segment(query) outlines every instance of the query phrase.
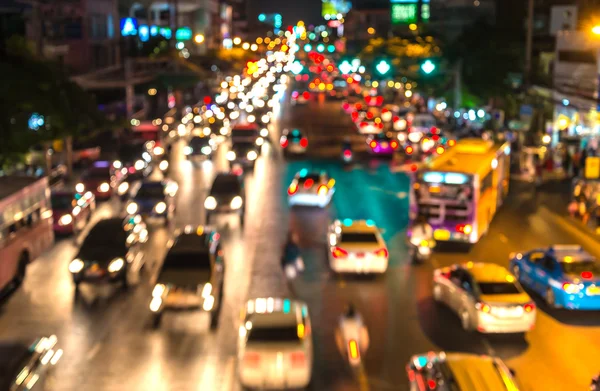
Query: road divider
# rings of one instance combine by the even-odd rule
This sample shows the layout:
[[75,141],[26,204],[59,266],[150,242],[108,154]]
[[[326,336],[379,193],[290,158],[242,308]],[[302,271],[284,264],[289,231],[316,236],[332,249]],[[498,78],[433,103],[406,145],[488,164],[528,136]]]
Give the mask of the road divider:
[[[573,244],[580,244],[595,256],[600,257],[600,237],[590,230],[587,226],[571,217],[562,216],[550,210],[544,206],[540,206],[539,212],[549,217],[557,225],[577,238],[577,243]],[[563,244],[569,244],[568,242]]]

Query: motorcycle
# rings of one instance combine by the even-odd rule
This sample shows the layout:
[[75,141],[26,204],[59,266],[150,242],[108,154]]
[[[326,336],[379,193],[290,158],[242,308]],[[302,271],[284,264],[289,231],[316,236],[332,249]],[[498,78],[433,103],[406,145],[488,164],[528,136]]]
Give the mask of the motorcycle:
[[301,256],[299,256],[292,262],[288,262],[284,267],[284,271],[287,278],[291,280],[296,278],[298,274],[304,271],[304,264],[303,260]]
[[339,339],[338,344],[342,345],[341,347],[350,365],[353,367],[360,365],[362,361],[362,354],[368,349],[369,339],[367,328],[362,321],[362,318],[358,315],[349,318],[344,315],[340,318],[339,325]]
[[433,248],[435,248],[436,244],[435,240],[432,239],[428,240],[421,240],[418,244],[411,243],[413,247],[413,263],[423,263],[429,260],[433,251]]

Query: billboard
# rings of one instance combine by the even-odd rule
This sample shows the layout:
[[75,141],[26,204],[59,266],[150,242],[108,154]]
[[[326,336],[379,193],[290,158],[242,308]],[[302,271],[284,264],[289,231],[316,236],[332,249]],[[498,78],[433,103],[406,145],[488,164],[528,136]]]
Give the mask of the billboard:
[[429,21],[430,17],[430,0],[391,0],[390,8],[391,10],[391,21],[394,25],[421,23]]
[[337,14],[346,15],[351,8],[351,4],[349,1],[339,0],[322,0],[322,15],[326,20],[335,19],[339,19]]

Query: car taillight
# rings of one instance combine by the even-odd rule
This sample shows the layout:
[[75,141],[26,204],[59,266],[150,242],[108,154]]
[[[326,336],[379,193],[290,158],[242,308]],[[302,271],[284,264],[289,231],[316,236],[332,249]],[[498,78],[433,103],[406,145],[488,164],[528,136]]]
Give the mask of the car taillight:
[[411,146],[407,146],[405,150],[406,154],[411,155],[413,152],[413,147]]
[[329,190],[329,188],[325,185],[320,185],[317,192],[319,196],[323,196],[327,194]]
[[432,135],[432,140],[436,142],[439,140],[439,136],[437,134],[433,134],[435,135]]
[[349,158],[352,156],[352,152],[350,150],[346,149],[343,153],[344,157]]
[[353,359],[355,359],[359,358],[360,355],[357,342],[353,339],[352,338],[349,342],[349,351],[350,357]]
[[584,271],[581,273],[581,277],[584,279],[589,279],[593,278],[593,273],[589,271]]
[[295,99],[297,99],[299,95],[298,91],[294,91],[292,94],[292,97]]
[[305,91],[303,94],[304,99],[308,99],[310,98],[310,94],[309,93]]
[[343,105],[343,109],[346,110],[348,109],[350,105],[348,103],[344,103]]
[[331,252],[332,252],[333,257],[337,259],[344,258],[346,258],[348,254],[347,251],[339,247],[334,247]]
[[304,183],[304,188],[307,189],[311,188],[314,184],[314,180],[310,178],[308,178]]
[[283,148],[286,148],[288,146],[289,142],[287,138],[283,137],[280,139],[280,143]]
[[244,364],[247,366],[255,367],[259,365],[260,361],[260,356],[258,353],[252,352],[246,352],[244,356]]
[[536,309],[535,304],[531,303],[527,303],[529,304],[525,304],[523,307],[525,311],[525,312],[529,313]]
[[388,257],[388,250],[385,248],[383,248],[376,251],[375,250],[375,255],[379,257]]
[[468,235],[469,234],[472,232],[472,226],[468,224],[459,224],[455,226],[457,232],[460,232]]
[[397,149],[399,145],[398,142],[394,141],[393,140],[390,144],[392,148],[393,149]]
[[367,112],[366,115],[367,119],[372,119],[374,117],[373,113],[369,112]]
[[305,365],[306,361],[305,353],[301,352],[295,352],[290,355],[290,357],[292,366],[301,366]]
[[439,131],[440,130],[436,127],[434,126],[430,128],[430,132],[433,134],[437,134]]
[[377,146],[377,142],[375,141],[371,141],[370,143],[370,147],[372,148],[376,148]]
[[477,304],[476,302],[476,309],[479,311],[486,313],[490,313],[491,309],[491,307],[487,304],[482,302],[478,302]]
[[367,123],[365,122],[361,122],[360,125],[361,128],[367,126]]
[[291,195],[295,194],[298,190],[298,185],[294,183],[295,184],[291,184],[288,189],[288,194]]
[[300,140],[300,145],[304,148],[306,148],[308,146],[308,142],[307,137],[306,139],[305,137]]

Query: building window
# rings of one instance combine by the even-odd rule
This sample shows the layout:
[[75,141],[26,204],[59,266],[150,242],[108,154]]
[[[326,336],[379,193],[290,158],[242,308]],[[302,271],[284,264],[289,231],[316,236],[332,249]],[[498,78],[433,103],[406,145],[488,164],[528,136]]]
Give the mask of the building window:
[[107,16],[107,34],[109,38],[113,38],[114,36],[114,25],[112,13]]
[[90,17],[90,37],[94,39],[101,39],[107,37],[107,29],[106,16],[101,14],[92,14]]
[[563,50],[558,52],[558,58],[559,62],[578,63],[583,63],[596,64],[596,55],[597,55],[595,51],[583,51],[567,50]]

